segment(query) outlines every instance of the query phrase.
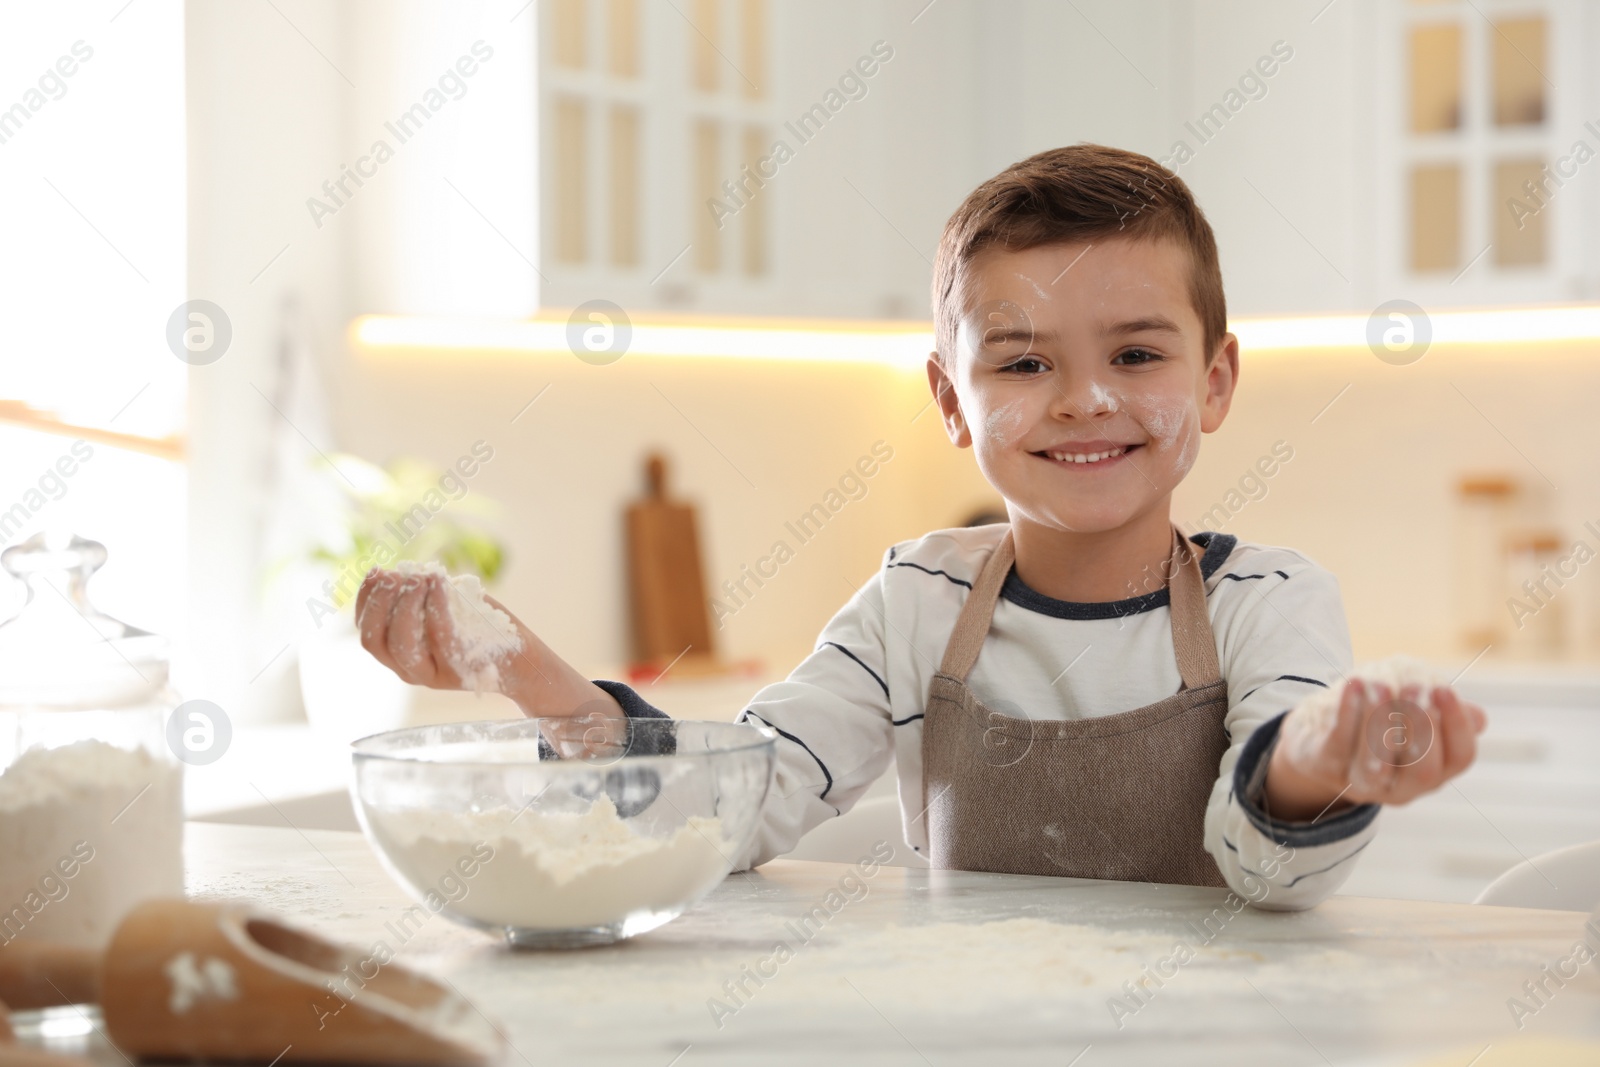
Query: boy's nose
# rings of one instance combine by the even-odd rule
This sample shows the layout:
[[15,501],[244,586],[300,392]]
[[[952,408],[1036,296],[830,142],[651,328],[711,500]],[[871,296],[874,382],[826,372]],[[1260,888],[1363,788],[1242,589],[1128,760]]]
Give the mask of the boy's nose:
[[1105,419],[1116,413],[1120,407],[1119,399],[1105,387],[1092,378],[1060,382],[1058,386],[1058,394],[1054,406],[1058,415],[1065,417],[1069,416],[1085,419]]

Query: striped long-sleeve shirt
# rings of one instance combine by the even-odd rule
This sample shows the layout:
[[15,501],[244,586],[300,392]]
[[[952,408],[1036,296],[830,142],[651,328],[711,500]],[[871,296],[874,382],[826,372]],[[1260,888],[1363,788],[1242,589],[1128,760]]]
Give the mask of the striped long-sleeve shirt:
[[[1006,528],[993,525],[937,531],[888,549],[881,567],[823,629],[814,651],[786,679],[760,689],[741,716],[778,731],[778,770],[759,833],[739,866],[754,866],[790,850],[808,830],[850,808],[895,759],[906,840],[925,856],[928,846],[922,799],[921,725],[929,686],[971,585]],[[1262,785],[1282,715],[1313,690],[1329,686],[1351,670],[1350,641],[1337,582],[1331,574],[1294,550],[1238,542],[1231,534],[1201,533],[1191,540],[1200,547],[1208,607],[1228,692],[1228,747],[1221,761],[1205,817],[1205,844],[1231,888],[1261,908],[1309,908],[1336,890],[1375,831],[1376,806],[1363,804],[1304,824],[1276,821],[1261,807]],[[1165,587],[1113,602],[1079,603],[1056,600],[1026,587],[1012,570],[996,603],[991,630],[967,682],[987,707],[1005,714],[1043,719],[1109,715],[1162,700],[1181,687],[1170,630],[1169,594]],[[660,714],[624,685],[604,682],[630,715]]]

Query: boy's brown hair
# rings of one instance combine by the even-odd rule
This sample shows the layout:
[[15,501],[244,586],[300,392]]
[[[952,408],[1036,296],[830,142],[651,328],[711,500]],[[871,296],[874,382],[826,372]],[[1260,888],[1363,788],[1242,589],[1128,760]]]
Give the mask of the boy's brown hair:
[[1057,242],[1089,242],[1116,237],[1173,240],[1190,252],[1190,298],[1203,326],[1206,363],[1210,363],[1226,330],[1226,306],[1214,233],[1184,181],[1152,159],[1131,151],[1087,143],[1044,151],[1014,164],[974,189],[945,224],[934,264],[932,300],[940,361],[952,366],[961,311],[960,295],[966,268],[979,253],[990,248],[1019,251]]

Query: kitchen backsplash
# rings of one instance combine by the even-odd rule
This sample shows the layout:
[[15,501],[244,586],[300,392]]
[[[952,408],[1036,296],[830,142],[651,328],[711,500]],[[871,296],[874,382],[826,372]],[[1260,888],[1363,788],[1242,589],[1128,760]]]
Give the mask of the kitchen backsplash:
[[[781,670],[809,651],[817,631],[879,563],[887,546],[999,504],[967,452],[947,442],[922,373],[859,364],[638,357],[599,367],[568,357],[443,351],[402,355],[359,351],[345,366],[338,431],[350,450],[380,460],[399,453],[449,458],[480,438],[494,446],[497,461],[482,474],[483,490],[507,505],[497,524],[510,549],[501,595],[562,654],[593,671],[614,669],[628,656],[621,509],[642,492],[644,452],[662,448],[672,460],[676,493],[698,505],[708,593],[723,598],[715,639],[729,658],[760,657]],[[1362,348],[1245,353],[1234,408],[1173,497],[1173,518],[1186,530],[1209,528],[1298,549],[1340,578],[1358,660],[1404,652],[1463,663],[1475,653],[1462,603],[1503,601],[1502,631],[1530,622],[1493,575],[1460,573],[1471,517],[1459,491],[1465,477],[1502,477],[1516,484],[1511,525],[1554,533],[1562,582],[1544,581],[1538,610],[1559,621],[1565,659],[1600,659],[1600,581],[1571,556],[1579,540],[1600,551],[1600,424],[1591,408],[1600,393],[1600,347],[1591,341],[1505,346],[1436,344],[1417,364],[1390,366]],[[1532,654],[1524,641],[1500,640],[1487,658]],[[793,523],[820,503],[828,517],[795,536]],[[764,558],[764,582],[738,581]],[[874,457],[872,477],[859,476],[861,457]],[[779,541],[788,545],[781,567],[771,565]]]

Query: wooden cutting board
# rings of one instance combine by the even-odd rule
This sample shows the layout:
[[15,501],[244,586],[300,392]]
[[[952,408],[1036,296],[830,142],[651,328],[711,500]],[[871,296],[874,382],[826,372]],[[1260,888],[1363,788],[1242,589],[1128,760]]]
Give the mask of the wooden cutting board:
[[650,454],[646,461],[647,496],[626,508],[627,551],[634,652],[640,666],[660,671],[675,662],[674,674],[716,673],[715,652],[700,553],[695,507],[668,497],[666,460],[659,454]]

